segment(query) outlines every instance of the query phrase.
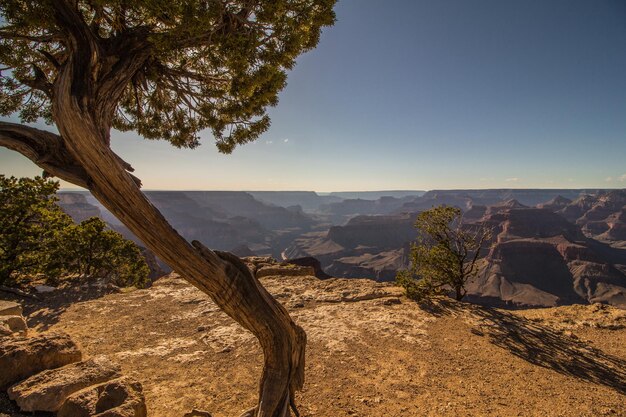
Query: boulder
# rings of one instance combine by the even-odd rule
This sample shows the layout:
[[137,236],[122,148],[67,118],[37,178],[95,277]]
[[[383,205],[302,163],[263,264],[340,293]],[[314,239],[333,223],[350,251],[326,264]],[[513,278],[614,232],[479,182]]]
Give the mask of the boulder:
[[0,389],[5,389],[10,385],[29,377],[44,370],[60,367],[81,360],[81,353],[77,346],[67,334],[46,334],[33,337],[6,337],[0,338],[0,383]]
[[71,395],[67,398],[57,413],[57,417],[89,417],[93,416],[104,417],[146,417],[147,410],[141,384],[127,377],[123,377],[86,388]]
[[23,316],[19,315],[13,315],[11,316],[0,316],[0,328],[5,329],[7,327],[11,334],[14,333],[22,332],[26,333],[28,328],[25,320]]
[[33,376],[13,386],[8,390],[9,398],[15,401],[22,411],[44,411],[53,412],[58,411],[68,397],[74,393],[96,384],[100,384],[121,376],[121,367],[102,356],[71,364],[55,369],[47,370]]
[[18,303],[4,300],[0,300],[0,316],[22,316],[22,306]]

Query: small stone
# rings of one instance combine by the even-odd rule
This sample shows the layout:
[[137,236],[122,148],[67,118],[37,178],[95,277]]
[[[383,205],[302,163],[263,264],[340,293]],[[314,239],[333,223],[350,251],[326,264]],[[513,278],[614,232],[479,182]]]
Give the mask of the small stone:
[[401,304],[401,300],[398,298],[388,298],[383,301],[383,305],[387,305],[388,306],[390,305]]
[[56,289],[55,287],[44,285],[38,285],[33,288],[39,293],[49,293],[55,291]]
[[192,411],[185,414],[184,415],[183,417],[212,417],[212,416],[209,412],[201,410],[195,409],[192,410]]

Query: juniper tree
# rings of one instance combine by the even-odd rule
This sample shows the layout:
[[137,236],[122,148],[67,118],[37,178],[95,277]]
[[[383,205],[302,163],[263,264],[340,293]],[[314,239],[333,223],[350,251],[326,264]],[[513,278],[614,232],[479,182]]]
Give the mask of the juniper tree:
[[0,285],[4,285],[13,279],[13,273],[29,274],[38,272],[45,261],[46,254],[48,249],[65,227],[71,225],[71,219],[55,203],[56,199],[55,194],[59,183],[39,177],[32,178],[24,178],[6,177],[0,174]]
[[179,147],[196,147],[203,129],[211,132],[221,152],[230,153],[236,145],[252,141],[270,126],[266,108],[277,104],[278,92],[285,86],[287,70],[293,67],[297,56],[317,45],[322,27],[334,23],[333,0],[3,0],[0,5],[3,22],[0,32],[0,114],[7,115],[18,112],[24,124],[42,118],[57,127],[58,135],[21,124],[0,122],[0,144],[24,154],[48,173],[87,189],[154,252],[191,283],[209,295],[224,311],[258,337],[265,356],[258,404],[244,415],[287,416],[295,391],[303,385],[305,333],[291,319],[285,309],[268,294],[237,257],[205,248],[200,242],[187,243],[140,191],[140,180],[131,174],[133,168],[110,149],[110,129],[133,130],[148,139],[164,139]]
[[108,229],[106,223],[97,217],[92,217],[77,224],[72,223],[65,227],[57,233],[53,243],[47,247],[48,260],[42,264],[42,269],[47,278],[59,278],[72,274],[89,279],[96,278],[104,278],[109,282],[125,287],[130,286],[143,287],[148,283],[149,268],[138,246],[133,242],[126,239],[118,232]]
[[461,300],[466,294],[465,284],[477,275],[478,271],[477,261],[484,243],[491,238],[491,230],[482,224],[469,225],[463,224],[461,210],[455,207],[439,206],[423,212],[418,215],[415,225],[419,233],[417,241],[411,245],[410,260],[410,268],[399,272],[396,279],[399,285],[404,287],[408,297],[416,299],[421,299],[444,292],[447,289],[453,289],[456,300]]

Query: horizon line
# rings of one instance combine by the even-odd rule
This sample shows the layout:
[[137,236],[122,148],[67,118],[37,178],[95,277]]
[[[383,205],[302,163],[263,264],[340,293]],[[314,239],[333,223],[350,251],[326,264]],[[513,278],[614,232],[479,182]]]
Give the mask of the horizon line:
[[[338,193],[369,193],[392,192],[420,192],[443,191],[491,191],[522,190],[533,190],[554,191],[558,190],[589,191],[622,190],[626,190],[626,187],[553,187],[549,188],[535,187],[500,187],[488,188],[444,188],[422,189],[388,189],[366,190],[351,190],[329,191],[303,190],[305,189],[289,190],[269,190],[225,189],[180,189],[152,188],[140,189],[144,192],[160,191],[173,192],[245,192],[249,193],[258,192],[309,192],[325,194]],[[80,187],[72,188],[63,187],[58,190],[61,192],[89,192],[89,190]]]

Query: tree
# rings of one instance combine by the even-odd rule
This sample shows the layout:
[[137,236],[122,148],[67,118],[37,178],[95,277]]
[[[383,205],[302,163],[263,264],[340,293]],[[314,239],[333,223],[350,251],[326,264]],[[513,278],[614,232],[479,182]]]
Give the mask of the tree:
[[130,173],[133,169],[110,149],[110,129],[134,130],[148,139],[164,139],[179,147],[197,147],[201,130],[210,128],[221,152],[229,153],[237,145],[252,141],[270,126],[266,108],[277,104],[279,91],[286,85],[286,70],[292,68],[297,56],[317,45],[322,27],[334,23],[333,0],[135,0],[2,0],[0,10],[5,22],[0,31],[0,61],[2,72],[0,87],[0,114],[8,115],[19,111],[23,124],[41,117],[57,127],[59,135],[20,124],[0,122],[0,144],[28,157],[48,173],[87,189],[156,254],[191,283],[206,293],[228,314],[258,337],[265,356],[258,405],[244,415],[287,416],[296,391],[303,385],[305,332],[292,321],[286,310],[271,297],[239,259],[229,254],[214,252],[198,242],[187,243],[140,191],[140,181]]
[[50,256],[43,269],[47,276],[58,276],[73,274],[89,278],[104,278],[119,286],[129,286],[144,287],[148,281],[149,269],[138,247],[131,241],[124,238],[120,233],[107,229],[106,223],[97,217],[92,217],[77,224],[72,224],[65,228],[58,234],[54,248],[50,251]]
[[454,291],[456,300],[461,300],[466,294],[465,286],[468,281],[474,278],[478,272],[477,261],[484,243],[491,238],[491,230],[482,225],[467,225],[462,223],[462,213],[460,209],[455,207],[439,206],[423,212],[418,215],[415,225],[419,232],[418,240],[411,246],[410,262],[410,269],[398,272],[396,279],[399,285],[404,287],[408,297],[419,300],[436,294],[440,294],[449,288]]
[[144,286],[148,281],[149,269],[138,247],[131,241],[124,239],[122,235],[106,228],[106,224],[101,219],[94,217],[77,224],[56,204],[57,199],[55,195],[59,186],[58,182],[37,177],[33,179],[0,176],[0,285],[4,285],[18,276],[24,278],[42,273],[49,279],[58,279],[74,275],[90,278],[104,278],[121,286]]
[[47,248],[60,232],[71,223],[70,219],[55,203],[55,193],[58,188],[58,182],[47,180],[40,177],[31,178],[24,178],[6,177],[0,174],[0,285],[4,285],[14,279],[14,273],[34,273],[38,271],[44,258]]

